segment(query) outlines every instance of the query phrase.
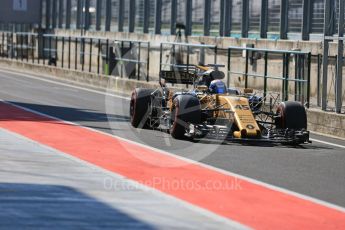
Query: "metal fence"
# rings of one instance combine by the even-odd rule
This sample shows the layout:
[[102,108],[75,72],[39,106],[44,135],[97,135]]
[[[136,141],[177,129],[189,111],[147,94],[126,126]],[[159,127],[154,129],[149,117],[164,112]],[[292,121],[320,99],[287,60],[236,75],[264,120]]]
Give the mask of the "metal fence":
[[[282,39],[294,38],[308,40],[311,35],[322,34],[324,25],[324,0],[42,0],[41,8],[42,16],[41,25],[35,26],[45,29],[54,29],[58,28],[69,29],[80,29],[94,31],[119,31],[143,33],[168,34],[176,34],[176,23],[185,23],[187,35],[225,36]],[[12,30],[12,26],[1,24],[0,29],[5,30]],[[333,7],[338,7],[337,1],[333,0]],[[323,40],[320,35],[318,40]]]
[[[343,77],[344,55],[344,41],[345,39],[344,34],[345,12],[345,4],[344,0],[325,0],[325,5],[326,9],[325,14],[324,36],[323,49],[323,65],[322,88],[322,110],[328,110],[329,102],[328,100],[329,92],[334,90],[335,98],[335,111],[338,113],[342,113],[345,94],[343,90]],[[334,81],[334,89],[330,90],[329,91],[328,86],[333,84],[329,82],[329,66],[331,57],[330,52],[330,42],[335,42],[336,40],[337,44],[337,52],[335,56],[336,60],[334,66],[335,70],[333,75],[332,82]],[[337,36],[333,35],[337,32]]]
[[129,78],[139,80],[144,80],[149,81],[149,66],[150,42],[100,38],[96,37],[76,36],[59,36],[51,34],[23,33],[2,32],[0,39],[0,56],[4,58],[14,59],[39,64],[48,65],[77,70],[91,72],[99,74],[112,75],[118,76],[122,78]]
[[[255,49],[251,47],[239,47],[219,48],[215,45],[176,43],[163,43],[159,46],[151,47],[150,42],[140,41],[121,40],[82,36],[59,36],[51,34],[24,33],[0,32],[0,57],[7,59],[13,59],[29,63],[57,66],[62,68],[115,76],[145,81],[158,80],[159,66],[169,68],[180,65],[199,64],[199,62],[206,64],[215,63],[225,66],[219,69],[228,73],[227,85],[242,88],[250,87],[262,90],[264,96],[268,92],[279,92],[281,100],[291,99],[301,101],[307,105],[322,105],[322,109],[329,110],[335,103],[340,109],[336,112],[340,113],[344,110],[340,84],[342,73],[341,69],[343,57],[339,56],[320,55],[312,56],[308,52]],[[327,78],[327,74],[331,69],[338,74],[331,78]],[[325,40],[329,41],[338,37],[327,36]],[[311,90],[316,97],[310,102]],[[158,54],[161,60],[158,64]],[[311,79],[311,69],[313,69],[313,74]],[[342,53],[342,46],[340,46],[340,53]],[[331,85],[335,88],[334,94]],[[324,70],[322,75],[322,64]]]
[[[282,101],[289,101],[291,93],[293,96],[295,101],[299,101],[308,107],[310,106],[311,58],[311,53],[298,51],[278,50],[261,49],[246,47],[228,47],[228,62],[227,66],[228,74],[228,85],[233,77],[239,76],[244,78],[244,88],[257,87],[264,89],[262,93],[265,99],[269,91],[280,91],[279,97]],[[272,74],[269,70],[269,62],[275,61],[274,65],[281,65],[281,74]],[[237,59],[235,65],[239,66],[238,59],[244,56],[244,64],[242,67],[243,71],[234,68],[232,62],[233,59]],[[259,59],[263,61],[259,63],[263,67],[261,73],[257,68]],[[269,87],[269,81],[276,81],[277,83],[275,87]],[[262,79],[262,82],[256,81],[250,81],[250,78],[256,79]],[[255,67],[255,71],[249,71],[249,66]],[[293,68],[293,73],[289,72]],[[259,86],[261,83],[262,87]]]

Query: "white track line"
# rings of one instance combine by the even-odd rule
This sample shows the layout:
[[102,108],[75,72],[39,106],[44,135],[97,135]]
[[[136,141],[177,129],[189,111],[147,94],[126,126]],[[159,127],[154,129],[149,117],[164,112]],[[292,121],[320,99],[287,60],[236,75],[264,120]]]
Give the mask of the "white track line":
[[342,148],[345,149],[345,146],[329,142],[316,139],[312,138],[310,138],[310,140],[316,142],[327,145],[333,146],[338,148]]
[[345,213],[345,208],[328,202],[299,193],[283,188],[273,185],[251,178],[218,168],[196,161],[167,152],[144,144],[139,143],[111,134],[107,133],[91,128],[82,126],[82,125],[67,121],[65,121],[59,118],[52,116],[30,109],[8,102],[4,101],[1,98],[0,100],[4,103],[11,105],[29,112],[33,113],[53,119],[69,124],[84,128],[89,130],[95,132],[115,138],[119,139],[125,142],[140,146],[160,153],[175,158],[197,165],[213,170],[217,172],[244,180],[254,184],[258,185],[280,192],[306,200],[320,205],[340,211]]

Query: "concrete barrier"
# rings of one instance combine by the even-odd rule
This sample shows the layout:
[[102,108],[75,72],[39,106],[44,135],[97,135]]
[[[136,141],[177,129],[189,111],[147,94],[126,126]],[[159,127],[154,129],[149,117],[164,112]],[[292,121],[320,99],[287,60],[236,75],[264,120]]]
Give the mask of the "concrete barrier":
[[[0,62],[0,68],[11,69],[27,73],[28,72],[44,77],[66,82],[72,84],[86,87],[102,91],[106,91],[112,93],[120,93],[129,96],[132,90],[137,87],[144,88],[153,88],[158,87],[158,83],[139,81],[111,76],[101,75],[94,73],[83,72],[79,71],[59,68],[60,67],[45,66],[37,64],[27,63],[14,60],[2,59]],[[345,115],[326,112],[316,109],[308,109],[308,130],[333,136],[339,138],[345,138]]]
[[339,114],[337,114],[333,112],[326,112],[315,109],[308,109],[307,113],[308,119],[308,129],[315,132],[325,134],[331,135],[335,137],[345,138],[345,115]]
[[46,78],[51,78],[62,81],[70,83],[76,85],[84,86],[95,89],[112,93],[119,93],[129,95],[133,89],[137,87],[144,88],[149,88],[158,87],[158,83],[139,81],[130,79],[126,79],[118,77],[99,74],[79,71],[70,69],[65,69],[57,67],[40,65],[13,60],[4,59],[0,61],[0,67],[8,69],[14,69],[18,71],[24,72],[28,72],[42,76]]

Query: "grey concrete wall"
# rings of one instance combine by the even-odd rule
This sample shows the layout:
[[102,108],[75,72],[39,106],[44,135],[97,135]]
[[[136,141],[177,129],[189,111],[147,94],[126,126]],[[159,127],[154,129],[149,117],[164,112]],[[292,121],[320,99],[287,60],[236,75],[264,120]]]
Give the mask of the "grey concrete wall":
[[345,117],[344,115],[328,112],[326,112],[314,109],[309,109],[308,112],[308,128],[313,131],[320,133],[332,135],[332,136],[345,138]]

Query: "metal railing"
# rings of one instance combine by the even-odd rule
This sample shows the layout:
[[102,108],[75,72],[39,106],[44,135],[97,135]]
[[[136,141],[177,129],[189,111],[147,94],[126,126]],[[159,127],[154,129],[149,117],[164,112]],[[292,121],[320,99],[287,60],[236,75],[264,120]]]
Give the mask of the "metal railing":
[[[135,41],[82,36],[62,36],[50,34],[24,33],[0,32],[0,57],[31,63],[56,66],[62,68],[108,75],[147,81],[159,79],[159,70],[179,70],[182,65],[188,68],[193,65],[204,64],[220,64],[226,67],[220,67],[221,71],[227,71],[227,80],[229,85],[244,88],[249,87],[263,90],[264,95],[271,92],[279,92],[282,100],[294,99],[310,105],[311,84],[311,63],[313,63],[313,72],[314,72],[312,92],[318,93],[311,103],[318,106],[325,97],[321,94],[324,89],[321,75],[322,55],[312,56],[307,52],[282,50],[273,50],[244,47],[231,47],[224,49],[219,48],[215,45],[180,43],[173,42],[160,44],[152,48],[150,42],[144,41]],[[150,70],[150,59],[159,53],[160,57],[159,67]],[[234,81],[236,76],[242,79]],[[241,70],[235,69],[239,67],[243,68]],[[253,69],[258,67],[258,71]]]
[[[58,66],[58,67],[109,75],[131,78],[138,80],[144,80],[149,81],[149,67],[150,43],[145,41],[138,41],[110,39],[96,37],[76,36],[63,36],[51,34],[23,33],[2,32],[0,39],[0,56],[13,59],[29,62],[29,58],[32,63],[47,65]],[[129,70],[128,66],[132,67]]]
[[[265,98],[269,90],[268,83],[269,80],[276,80],[281,81],[281,100],[285,101],[289,100],[290,89],[292,89],[295,101],[299,101],[309,107],[310,103],[310,88],[311,54],[310,52],[294,51],[261,49],[245,47],[228,47],[228,65],[227,63],[228,71],[228,84],[230,84],[232,75],[243,76],[244,78],[244,87],[246,88],[251,87],[249,78],[263,78],[263,96]],[[280,75],[271,75],[269,72],[269,55],[273,54],[281,56],[282,71]],[[240,56],[244,56],[245,62],[244,67],[244,71],[234,71],[231,64],[232,55],[235,51],[240,52]],[[259,60],[263,58],[264,62],[264,66],[263,73],[259,74],[255,71],[255,73],[249,73],[249,67],[254,65]],[[289,75],[291,60],[291,58],[294,58],[295,65],[294,66],[294,76]],[[292,88],[290,83],[293,83]]]
[[[62,1],[42,0],[41,8],[42,18],[40,27],[46,29],[69,29],[73,28],[85,30],[154,33],[159,34],[163,33],[176,34],[176,22],[184,21],[188,35],[227,36],[284,39],[290,38],[287,34],[296,33],[305,40],[309,40],[310,34],[322,34],[324,21],[324,13],[325,9],[324,0],[278,0],[274,1],[268,0],[197,0],[133,0],[129,1],[121,0],[66,0]],[[0,30],[12,30],[12,26],[0,23]],[[332,0],[332,8],[336,8],[335,0]]]

